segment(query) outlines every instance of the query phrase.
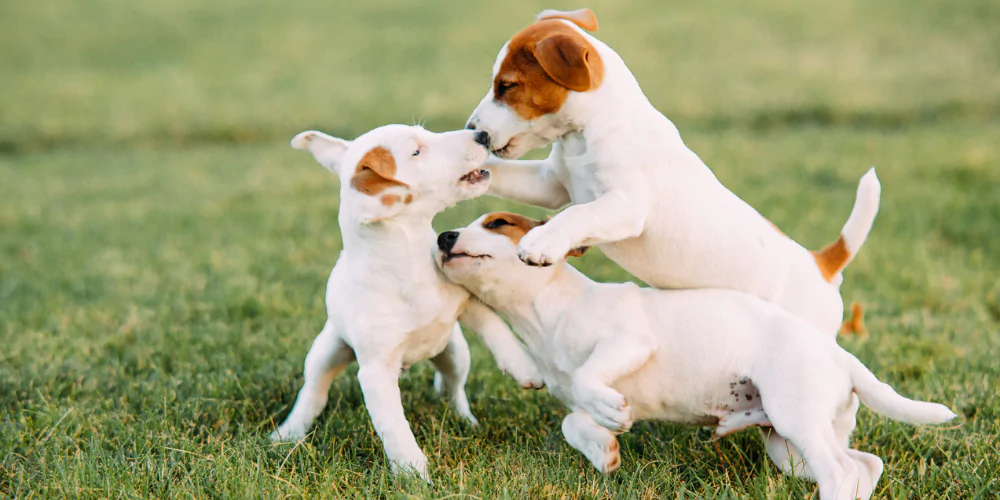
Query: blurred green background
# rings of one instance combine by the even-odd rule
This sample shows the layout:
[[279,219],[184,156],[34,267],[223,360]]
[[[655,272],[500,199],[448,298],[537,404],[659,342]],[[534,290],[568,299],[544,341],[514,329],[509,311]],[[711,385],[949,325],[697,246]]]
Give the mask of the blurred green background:
[[[812,484],[777,474],[753,431],[712,443],[710,430],[644,423],[622,438],[624,467],[611,477],[601,476],[560,437],[561,406],[545,393],[524,393],[499,372],[473,335],[474,367],[468,390],[482,427],[470,430],[432,396],[429,366],[414,366],[401,382],[405,409],[433,468],[433,486],[390,476],[352,375],[340,376],[314,434],[299,446],[269,444],[266,434],[285,416],[299,387],[302,358],[323,321],[322,292],[340,246],[336,179],[286,143],[297,132],[314,127],[349,139],[381,124],[424,122],[432,131],[459,128],[488,87],[492,62],[501,45],[544,8],[592,7],[602,23],[598,36],[622,54],[653,103],[677,124],[686,141],[729,187],[805,246],[816,248],[834,239],[850,209],[858,177],[874,164],[884,185],[882,210],[867,245],[845,273],[844,297],[867,306],[870,339],[842,338],[840,342],[903,394],[945,402],[962,416],[953,426],[914,429],[861,410],[855,444],[887,460],[878,496],[885,498],[997,498],[1000,355],[1000,4],[996,0],[926,1],[592,2],[335,2],[54,0],[0,3],[0,497],[375,497],[396,496],[718,498],[818,496]],[[542,211],[483,197],[442,213],[436,227],[458,227],[486,210],[505,208],[536,215]],[[630,278],[596,251],[576,263],[602,281]]]

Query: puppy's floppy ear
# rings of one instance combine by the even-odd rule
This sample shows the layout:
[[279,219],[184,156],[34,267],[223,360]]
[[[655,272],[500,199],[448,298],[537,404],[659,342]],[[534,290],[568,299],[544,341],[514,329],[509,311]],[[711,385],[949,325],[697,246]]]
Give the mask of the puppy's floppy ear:
[[566,254],[566,258],[573,257],[581,257],[591,247],[587,246],[582,246],[572,249]]
[[562,11],[551,9],[544,10],[537,16],[536,20],[541,21],[551,19],[564,19],[572,22],[581,28],[588,31],[596,31],[598,28],[598,22],[596,17],[592,10],[584,8],[572,11]]
[[363,196],[358,201],[359,214],[359,222],[363,224],[375,223],[394,216],[400,213],[404,207],[413,201],[414,197],[409,186],[395,178],[396,170],[395,160],[390,151],[384,147],[378,146],[367,152],[358,163],[355,172],[350,181],[350,187]]
[[596,88],[601,82],[603,75],[603,63],[594,48],[577,32],[566,33],[562,32],[556,32],[536,43],[534,50],[534,55],[544,71],[557,83],[573,91],[584,92]]
[[309,130],[298,134],[291,141],[292,148],[299,150],[306,150],[312,153],[317,162],[335,173],[339,174],[342,160],[351,142],[347,141],[316,131]]

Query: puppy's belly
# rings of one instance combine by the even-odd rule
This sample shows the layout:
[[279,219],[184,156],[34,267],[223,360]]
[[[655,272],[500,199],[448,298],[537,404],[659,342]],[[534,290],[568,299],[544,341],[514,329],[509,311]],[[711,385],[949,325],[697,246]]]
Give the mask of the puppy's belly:
[[694,388],[694,384],[688,384],[684,387],[661,387],[658,395],[653,386],[641,380],[627,380],[615,385],[616,390],[622,392],[632,409],[634,417],[638,420],[657,420],[692,425],[716,427],[716,431],[720,436],[729,434],[751,426],[770,426],[759,391],[750,378],[743,376],[734,375],[710,381],[700,388]]
[[600,249],[612,260],[651,286],[662,289],[723,288],[737,290],[757,296],[765,300],[772,301],[778,292],[786,270],[774,256],[756,256],[751,254],[760,252],[738,252],[719,247],[707,248],[698,248],[667,238],[660,238],[648,231],[641,236],[613,243],[600,245]]
[[751,379],[743,376],[729,383],[729,395],[721,401],[710,403],[710,412],[718,418],[716,433],[720,436],[724,436],[752,426],[770,426],[759,391]]

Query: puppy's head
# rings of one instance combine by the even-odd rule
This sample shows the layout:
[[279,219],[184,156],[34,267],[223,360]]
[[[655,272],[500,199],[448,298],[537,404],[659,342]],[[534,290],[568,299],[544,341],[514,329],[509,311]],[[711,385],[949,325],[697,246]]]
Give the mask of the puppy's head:
[[489,134],[491,151],[502,158],[517,158],[529,150],[544,146],[569,131],[569,118],[565,115],[568,101],[574,99],[576,95],[597,89],[602,83],[604,72],[603,62],[594,45],[599,43],[582,30],[597,30],[597,19],[588,8],[571,12],[543,11],[535,22],[514,35],[501,50],[494,65],[492,86],[467,122],[467,128],[485,131]]
[[[561,266],[530,266],[521,261],[518,256],[517,247],[522,237],[529,231],[545,222],[506,212],[485,214],[464,228],[444,232],[439,235],[436,262],[447,278],[479,296],[492,291],[509,289],[518,290],[548,282]],[[567,257],[582,255],[586,250],[585,246],[568,252]]]
[[481,167],[488,155],[485,134],[469,130],[433,134],[418,126],[388,125],[373,130],[350,142],[315,131],[306,131],[295,136],[291,143],[293,148],[310,151],[318,162],[339,175],[342,185],[341,211],[346,211],[360,224],[371,224],[407,213],[430,216],[457,202],[484,194],[490,184],[490,173]]

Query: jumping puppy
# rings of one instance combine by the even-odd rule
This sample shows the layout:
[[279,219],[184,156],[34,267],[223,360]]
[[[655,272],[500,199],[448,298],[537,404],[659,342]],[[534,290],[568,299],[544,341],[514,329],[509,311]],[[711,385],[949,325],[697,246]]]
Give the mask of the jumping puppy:
[[[488,132],[491,151],[503,160],[488,164],[494,177],[489,193],[553,209],[573,203],[544,226],[531,231],[518,245],[521,259],[532,265],[552,265],[572,248],[595,244],[611,259],[648,284],[658,288],[726,288],[750,293],[804,318],[825,333],[835,335],[843,318],[843,302],[839,293],[843,269],[864,243],[879,208],[880,186],[873,169],[862,178],[853,211],[834,244],[812,253],[785,235],[721,183],[695,153],[686,147],[673,123],[651,105],[622,59],[609,47],[583,30],[597,30],[597,20],[589,9],[572,12],[546,11],[502,47],[494,65],[492,86],[469,119],[468,128]],[[536,161],[511,161],[532,149],[553,143],[549,158]]]
[[479,333],[501,367],[525,387],[541,387],[537,368],[503,321],[462,288],[445,280],[433,262],[435,233],[430,224],[434,215],[456,202],[484,194],[490,182],[490,173],[481,167],[487,155],[484,133],[464,131],[435,134],[418,127],[390,125],[373,130],[350,142],[315,131],[302,132],[292,140],[292,148],[310,151],[318,162],[338,175],[341,181],[341,207],[339,213],[344,248],[330,276],[326,292],[327,320],[305,359],[304,385],[288,418],[270,437],[275,441],[302,439],[326,404],[331,380],[354,359],[359,363],[358,377],[374,427],[382,440],[393,471],[409,468],[428,479],[427,462],[405,418],[397,381],[403,367],[429,358],[436,368],[435,389],[451,399],[456,411],[475,426],[464,389],[471,362],[468,347],[456,319]]
[[714,427],[720,436],[751,426],[769,426],[787,445],[796,459],[790,464],[784,453],[767,452],[781,469],[816,480],[822,500],[869,499],[884,467],[879,457],[849,448],[849,437],[856,424],[857,394],[870,409],[896,420],[924,424],[945,422],[956,415],[942,405],[906,399],[878,379],[857,359],[805,321],[752,295],[726,289],[660,290],[631,284],[603,284],[592,281],[564,261],[549,267],[530,267],[518,259],[517,245],[543,223],[508,213],[486,214],[464,229],[442,233],[438,239],[438,264],[448,278],[460,284],[507,318],[533,355],[549,390],[572,410],[561,426],[568,444],[583,453],[602,473],[612,472],[621,464],[616,434],[628,430],[634,420],[652,419]]

